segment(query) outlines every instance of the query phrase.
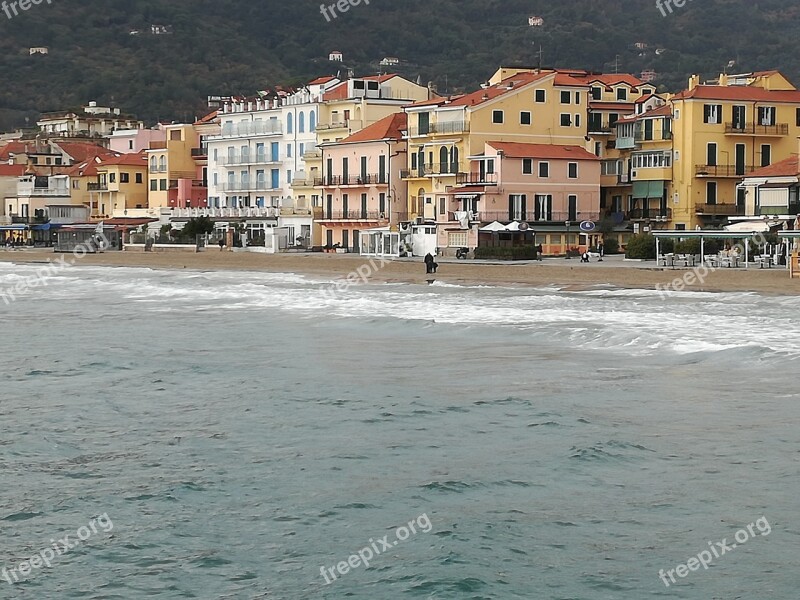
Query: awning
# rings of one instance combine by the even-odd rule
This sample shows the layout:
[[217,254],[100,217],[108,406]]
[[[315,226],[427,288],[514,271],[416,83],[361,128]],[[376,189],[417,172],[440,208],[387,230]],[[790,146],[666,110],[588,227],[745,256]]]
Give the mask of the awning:
[[0,231],[24,231],[28,229],[28,226],[24,225],[9,225],[7,226],[0,226]]
[[482,195],[485,193],[485,186],[473,186],[471,187],[463,187],[455,188],[446,193],[462,198],[467,197],[472,197]]
[[662,180],[657,181],[635,181],[633,185],[633,198],[656,198],[660,199],[664,197],[665,182]]
[[780,226],[782,222],[752,221],[744,221],[729,225],[724,228],[726,231],[737,232],[743,232],[764,233],[768,232],[773,228]]

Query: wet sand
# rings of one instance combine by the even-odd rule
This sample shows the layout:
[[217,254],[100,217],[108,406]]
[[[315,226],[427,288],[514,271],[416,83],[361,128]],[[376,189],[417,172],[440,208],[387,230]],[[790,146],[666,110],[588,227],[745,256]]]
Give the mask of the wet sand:
[[[379,260],[352,255],[314,254],[291,254],[271,255],[210,251],[200,253],[107,253],[76,258],[68,254],[63,257],[68,263],[74,261],[76,266],[141,267],[157,269],[188,269],[201,271],[232,270],[293,273],[342,278],[362,267],[372,272],[369,279],[375,282],[392,282],[425,283],[432,279],[453,284],[535,286],[552,285],[574,289],[603,285],[625,288],[654,289],[658,286],[666,286],[691,271],[659,268],[653,263],[627,263],[623,266],[619,257],[612,257],[604,264],[596,263],[582,264],[577,260],[570,262],[560,259],[546,260],[540,263],[520,263],[452,262],[440,260],[440,271],[434,276],[426,276],[423,261],[404,259],[383,263]],[[686,291],[739,292],[750,291],[768,294],[793,295],[800,293],[800,280],[791,280],[784,268],[760,269],[756,266],[748,270],[722,269],[709,273],[704,282],[686,286]],[[0,251],[0,262],[41,263],[57,260],[62,255],[43,250]]]

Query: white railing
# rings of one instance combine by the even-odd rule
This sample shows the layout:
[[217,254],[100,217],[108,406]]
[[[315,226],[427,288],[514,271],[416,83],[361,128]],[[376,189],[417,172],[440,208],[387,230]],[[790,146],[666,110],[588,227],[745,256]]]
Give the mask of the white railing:
[[202,217],[211,218],[277,218],[280,213],[280,209],[271,207],[246,207],[242,208],[176,208],[172,209],[168,216],[172,218],[198,218]]
[[230,126],[223,126],[220,136],[210,136],[209,139],[215,139],[235,137],[253,136],[262,135],[279,135],[283,133],[283,128],[281,123],[277,122],[245,122]]
[[222,157],[219,162],[222,166],[245,165],[270,164],[282,162],[282,157],[278,156],[276,157],[266,153],[257,154],[238,154],[230,156],[228,155]]

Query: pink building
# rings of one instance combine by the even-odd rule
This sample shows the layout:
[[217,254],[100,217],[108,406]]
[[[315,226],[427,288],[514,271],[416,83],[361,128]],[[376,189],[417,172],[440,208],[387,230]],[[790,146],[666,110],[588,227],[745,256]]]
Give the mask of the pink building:
[[108,136],[109,142],[109,149],[113,152],[124,154],[136,154],[142,151],[150,149],[151,142],[162,142],[166,140],[166,132],[160,125],[152,129],[141,129],[119,130],[115,131]]
[[407,185],[399,173],[406,163],[407,144],[403,137],[408,124],[405,112],[389,116],[362,130],[338,142],[321,145],[323,156],[323,175],[315,184],[322,187],[322,216],[317,222],[321,226],[323,244],[328,248],[337,246],[351,252],[373,255],[399,255],[399,237],[396,225],[408,219],[406,202]]
[[437,220],[438,247],[446,253],[461,247],[476,248],[479,244],[480,229],[497,222],[504,225],[512,224],[511,230],[524,223],[523,230],[534,232],[536,244],[541,244],[545,255],[565,254],[568,248],[585,248],[600,241],[597,235],[581,234],[580,224],[585,221],[597,222],[600,218],[600,159],[579,146],[488,142],[483,155],[471,158],[470,172],[459,176],[459,187],[450,190],[448,211]]

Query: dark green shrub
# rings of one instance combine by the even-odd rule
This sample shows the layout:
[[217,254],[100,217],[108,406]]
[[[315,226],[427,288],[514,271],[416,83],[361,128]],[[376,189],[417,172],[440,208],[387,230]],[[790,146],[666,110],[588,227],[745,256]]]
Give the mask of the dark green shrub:
[[615,238],[611,238],[604,241],[604,250],[605,254],[611,255],[619,253],[619,241]]
[[650,234],[639,234],[631,238],[628,243],[627,248],[626,257],[630,259],[634,259],[655,260],[656,256],[656,242],[655,237]]

